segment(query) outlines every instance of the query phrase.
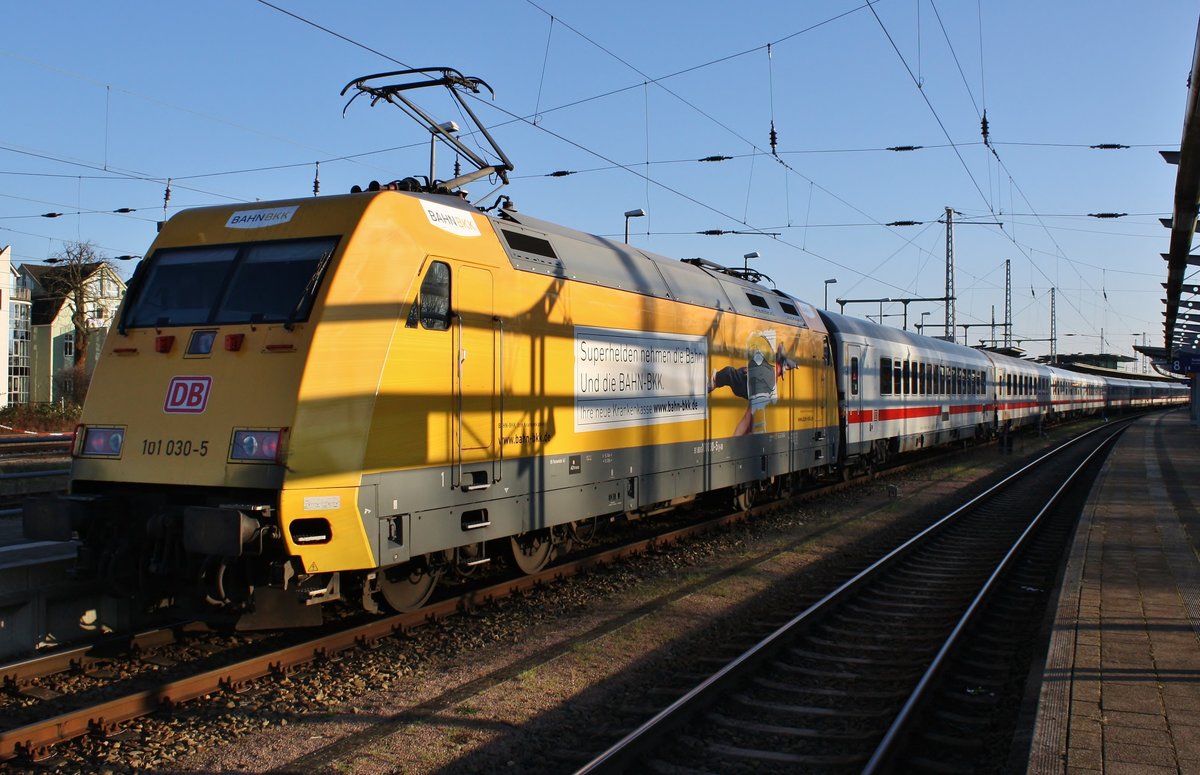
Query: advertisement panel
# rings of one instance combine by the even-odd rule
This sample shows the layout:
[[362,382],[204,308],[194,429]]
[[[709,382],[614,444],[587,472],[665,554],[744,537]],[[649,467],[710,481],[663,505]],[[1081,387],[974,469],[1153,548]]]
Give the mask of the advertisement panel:
[[574,346],[575,431],[580,432],[699,420],[706,418],[708,386],[706,338],[699,336],[576,326]]

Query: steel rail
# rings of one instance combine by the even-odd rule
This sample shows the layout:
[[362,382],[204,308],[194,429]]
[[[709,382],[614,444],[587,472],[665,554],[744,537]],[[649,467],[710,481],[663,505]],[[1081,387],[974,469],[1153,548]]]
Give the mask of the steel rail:
[[[91,706],[77,709],[14,729],[0,731],[0,762],[22,756],[34,759],[44,756],[52,746],[94,731],[105,732],[126,721],[224,689],[235,689],[264,676],[287,672],[299,666],[352,647],[403,632],[420,625],[446,618],[503,597],[522,593],[555,580],[561,579],[731,524],[784,505],[773,503],[735,514],[730,514],[548,568],[537,574],[510,579],[429,605],[415,612],[392,615],[276,651]],[[6,681],[23,676],[52,673],[51,664],[68,670],[85,657],[88,647],[3,668],[0,672]]]
[[0,446],[17,445],[42,446],[69,446],[74,440],[74,433],[65,433],[61,434],[50,434],[15,436],[0,436]]
[[848,597],[904,558],[928,539],[952,524],[971,509],[1004,489],[1051,458],[1096,433],[1111,430],[1111,426],[1102,426],[1088,431],[1039,456],[999,482],[953,510],[881,558],[803,611],[613,745],[577,770],[574,775],[587,775],[625,771],[659,739],[674,732],[703,709],[711,705],[724,692],[724,687],[737,678],[753,672],[758,665],[771,658],[780,644],[811,624],[820,613]]
[[[434,603],[413,612],[392,615],[256,657],[88,707],[84,707],[14,729],[0,730],[0,762],[20,757],[35,759],[45,756],[53,746],[92,732],[107,732],[119,724],[224,689],[235,689],[270,674],[283,674],[299,666],[361,644],[368,643],[464,612],[489,602],[520,593],[568,577],[789,506],[850,489],[884,476],[901,473],[942,458],[940,454],[886,468],[846,482],[836,482],[745,510],[710,519],[556,565],[535,574],[513,578]],[[20,667],[0,669],[1,676],[19,675]],[[92,645],[71,652],[76,660]],[[71,656],[65,656],[61,665],[72,668]],[[55,655],[48,655],[42,665],[51,665]]]
[[903,742],[902,737],[913,722],[914,716],[925,700],[929,690],[936,685],[954,651],[1004,574],[1017,559],[1047,516],[1067,491],[1102,451],[1107,452],[1115,440],[1127,429],[1127,425],[1114,429],[1065,479],[1021,533],[971,602],[920,679],[875,750],[862,771],[862,775],[872,775],[885,769],[894,758]]
[[21,686],[33,680],[85,667],[89,663],[111,658],[95,652],[99,648],[110,648],[134,651],[157,648],[178,641],[178,633],[197,626],[195,622],[181,622],[174,625],[160,627],[132,635],[109,637],[78,647],[60,650],[11,663],[0,665],[0,685],[19,691]]

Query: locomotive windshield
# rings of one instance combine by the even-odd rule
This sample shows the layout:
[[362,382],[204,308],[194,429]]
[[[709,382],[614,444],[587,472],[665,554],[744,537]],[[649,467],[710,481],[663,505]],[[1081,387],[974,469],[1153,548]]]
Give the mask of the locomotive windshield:
[[337,242],[335,238],[179,248],[159,249],[150,259],[140,282],[135,282],[122,322],[123,328],[199,325],[296,322],[307,319],[322,276]]

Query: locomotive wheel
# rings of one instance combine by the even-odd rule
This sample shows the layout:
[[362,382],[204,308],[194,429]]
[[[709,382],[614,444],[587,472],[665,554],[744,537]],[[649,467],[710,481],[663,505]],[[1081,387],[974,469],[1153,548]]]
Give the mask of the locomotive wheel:
[[510,549],[516,567],[527,575],[536,573],[545,568],[553,556],[554,545],[549,529],[543,529],[512,536],[510,540]]
[[590,544],[595,538],[599,525],[599,519],[596,517],[591,517],[571,523],[571,538],[582,546]]
[[384,599],[391,608],[398,612],[407,612],[422,607],[431,596],[437,583],[438,575],[431,570],[425,562],[416,560],[383,569],[378,578],[379,587]]
[[735,489],[734,498],[734,507],[742,512],[749,511],[753,504],[755,499],[755,491],[752,486],[746,485]]

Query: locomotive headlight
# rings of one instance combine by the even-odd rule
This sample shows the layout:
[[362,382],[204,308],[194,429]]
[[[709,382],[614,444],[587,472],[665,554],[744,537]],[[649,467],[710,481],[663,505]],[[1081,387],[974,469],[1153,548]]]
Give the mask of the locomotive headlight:
[[83,439],[78,456],[83,457],[94,457],[119,458],[123,447],[124,428],[116,427],[90,427],[86,426],[81,428]]
[[233,435],[230,454],[230,459],[234,461],[251,462],[269,462],[276,463],[280,462],[282,429],[270,430],[236,430]]

